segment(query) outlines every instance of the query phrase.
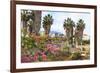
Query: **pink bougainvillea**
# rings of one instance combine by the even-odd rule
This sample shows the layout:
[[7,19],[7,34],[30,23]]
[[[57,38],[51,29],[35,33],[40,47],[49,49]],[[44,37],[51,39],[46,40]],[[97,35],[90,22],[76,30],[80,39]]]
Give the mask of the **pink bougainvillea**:
[[33,59],[34,61],[38,61],[38,57],[39,57],[38,53],[35,53],[34,57],[33,55]]
[[22,56],[21,57],[21,61],[22,63],[27,62],[31,62],[32,61],[30,56],[28,55],[24,55]]
[[55,53],[61,49],[56,45],[54,44],[47,44],[46,46],[47,50],[54,54]]
[[43,61],[46,61],[47,59],[47,55],[46,57],[45,52],[41,52],[42,57]]

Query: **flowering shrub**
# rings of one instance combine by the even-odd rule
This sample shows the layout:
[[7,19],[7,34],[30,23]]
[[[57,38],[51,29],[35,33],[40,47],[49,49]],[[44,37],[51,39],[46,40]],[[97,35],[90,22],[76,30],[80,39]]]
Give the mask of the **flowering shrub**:
[[37,51],[33,57],[33,61],[38,61],[39,54],[38,56],[38,54]]
[[54,54],[60,50],[60,49],[57,45],[53,44],[47,44],[46,46],[47,50],[51,52],[53,54]]
[[22,36],[21,39],[21,45],[23,48],[32,49],[34,47],[36,47],[35,40],[34,39],[30,37],[26,37]]
[[22,55],[21,58],[21,62],[23,63],[27,62],[31,62],[32,60],[31,59],[32,57],[28,55]]
[[46,61],[47,60],[47,56],[46,56],[45,52],[41,52],[42,57],[43,61]]
[[42,61],[46,61],[47,60],[47,56],[46,56],[45,52],[36,52],[33,56],[31,55],[22,55],[21,57],[21,61],[22,63],[27,62],[33,62]]
[[46,61],[47,59],[47,57],[44,51],[39,51],[41,52],[36,52],[34,56],[33,57],[33,61]]

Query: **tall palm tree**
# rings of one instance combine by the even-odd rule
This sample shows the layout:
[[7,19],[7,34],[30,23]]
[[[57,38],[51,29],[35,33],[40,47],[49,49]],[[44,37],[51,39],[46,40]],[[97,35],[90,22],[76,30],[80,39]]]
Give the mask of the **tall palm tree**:
[[53,23],[53,17],[49,14],[47,15],[43,18],[43,27],[45,31],[45,34],[48,35],[50,31],[51,26]]
[[34,30],[32,31],[35,32],[36,35],[39,35],[39,33],[41,26],[41,15],[42,11],[36,10],[34,12],[33,10],[34,16],[34,25],[32,26]]
[[75,33],[77,43],[82,45],[82,42],[83,32],[85,28],[85,25],[84,20],[80,19],[79,18],[79,22],[78,20],[76,28]]
[[27,31],[31,34],[33,30],[32,25],[34,25],[33,21],[34,20],[30,19],[27,21],[27,25],[28,29]]
[[29,10],[27,14],[28,19],[27,24],[27,25],[29,29],[30,30],[28,30],[30,34],[31,34],[33,30],[34,30],[32,26],[36,24],[34,24],[35,19],[34,10]]
[[27,21],[29,20],[28,11],[29,10],[22,10],[21,13],[21,19],[23,26],[23,28],[26,28],[27,26]]
[[68,44],[70,44],[70,46],[73,42],[73,28],[75,25],[74,21],[70,18],[67,18],[67,20],[65,19],[63,26],[65,30],[67,38]]

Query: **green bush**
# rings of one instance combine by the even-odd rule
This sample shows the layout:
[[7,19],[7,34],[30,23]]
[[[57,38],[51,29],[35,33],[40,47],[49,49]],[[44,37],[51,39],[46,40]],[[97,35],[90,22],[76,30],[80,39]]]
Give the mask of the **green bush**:
[[73,53],[72,54],[72,60],[80,60],[81,58],[81,53],[77,52]]
[[83,40],[82,43],[83,45],[90,44],[90,40]]
[[63,51],[69,51],[69,47],[68,46],[64,46]]
[[31,49],[35,47],[36,47],[35,40],[33,38],[29,37],[27,37],[23,36],[22,38],[21,36],[21,46],[24,48]]

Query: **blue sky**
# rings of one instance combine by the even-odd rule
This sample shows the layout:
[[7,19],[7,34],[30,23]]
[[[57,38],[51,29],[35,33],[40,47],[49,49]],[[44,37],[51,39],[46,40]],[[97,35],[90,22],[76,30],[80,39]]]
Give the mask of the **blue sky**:
[[[91,31],[90,33],[91,18],[90,13],[86,13],[78,12],[79,13],[73,12],[63,12],[49,11],[42,11],[42,19],[43,21],[43,17],[47,15],[48,14],[52,15],[53,19],[54,19],[53,23],[51,27],[51,31],[58,31],[63,33],[64,35],[65,33],[63,26],[64,20],[68,18],[68,17],[72,19],[76,24],[79,19],[83,19],[86,25],[85,26],[84,33],[90,35]],[[42,28],[43,23],[41,26],[41,27],[40,31],[44,31],[43,26]]]

